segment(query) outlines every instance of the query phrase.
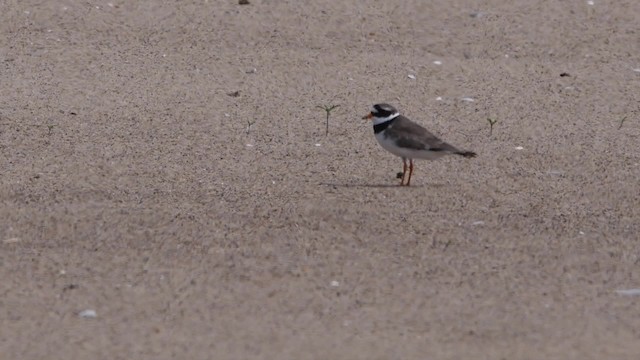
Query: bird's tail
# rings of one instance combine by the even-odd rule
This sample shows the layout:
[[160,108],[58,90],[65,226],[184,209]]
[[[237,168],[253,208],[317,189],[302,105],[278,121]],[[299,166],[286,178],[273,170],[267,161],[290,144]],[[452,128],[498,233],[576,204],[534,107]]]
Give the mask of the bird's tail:
[[454,154],[460,155],[466,158],[473,158],[477,156],[478,155],[474,152],[470,151],[459,151],[461,152],[457,152]]

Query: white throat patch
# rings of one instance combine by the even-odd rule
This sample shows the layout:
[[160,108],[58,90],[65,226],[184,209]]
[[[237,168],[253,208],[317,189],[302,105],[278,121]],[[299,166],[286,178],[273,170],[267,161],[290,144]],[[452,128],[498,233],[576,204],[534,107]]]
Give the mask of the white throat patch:
[[383,118],[374,117],[373,122],[374,125],[376,125],[384,123],[393,119],[399,116],[400,114],[397,112],[395,113]]

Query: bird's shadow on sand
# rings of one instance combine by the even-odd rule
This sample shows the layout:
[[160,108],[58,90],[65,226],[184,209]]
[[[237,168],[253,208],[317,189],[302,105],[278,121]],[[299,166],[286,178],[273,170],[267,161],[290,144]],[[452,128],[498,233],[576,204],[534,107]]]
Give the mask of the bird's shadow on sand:
[[378,184],[356,183],[332,183],[324,182],[319,184],[323,186],[328,186],[336,188],[400,188],[404,189],[419,188],[439,188],[443,186],[442,184],[426,184],[405,186],[401,186],[397,183],[395,184]]

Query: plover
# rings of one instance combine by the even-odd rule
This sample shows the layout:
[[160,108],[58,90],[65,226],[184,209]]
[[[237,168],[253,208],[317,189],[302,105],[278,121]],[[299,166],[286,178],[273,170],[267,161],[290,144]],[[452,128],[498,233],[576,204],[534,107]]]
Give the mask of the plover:
[[[400,185],[404,185],[409,186],[414,167],[413,160],[418,159],[435,160],[445,155],[453,154],[462,156],[466,158],[471,158],[476,156],[476,152],[460,150],[453,146],[441,140],[421,126],[402,115],[391,105],[383,103],[373,105],[371,112],[362,118],[372,120],[374,133],[377,140],[383,148],[395,155],[401,157],[403,161],[403,167],[402,178]],[[409,169],[409,173],[407,178],[407,169]]]

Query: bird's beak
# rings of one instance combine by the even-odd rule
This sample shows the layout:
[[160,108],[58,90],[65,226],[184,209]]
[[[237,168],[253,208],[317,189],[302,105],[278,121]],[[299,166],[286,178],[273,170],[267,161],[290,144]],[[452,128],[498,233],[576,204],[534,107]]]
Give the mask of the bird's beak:
[[370,113],[366,115],[363,117],[361,118],[364,119],[372,119],[373,117],[373,113],[370,112]]

